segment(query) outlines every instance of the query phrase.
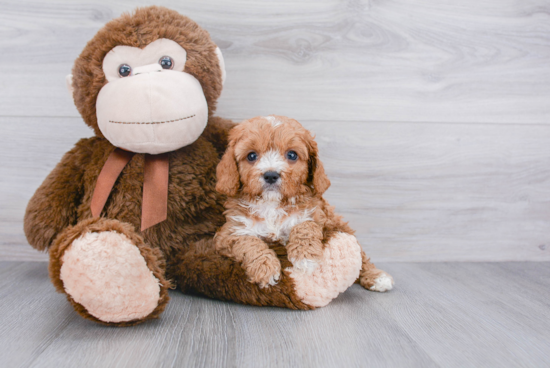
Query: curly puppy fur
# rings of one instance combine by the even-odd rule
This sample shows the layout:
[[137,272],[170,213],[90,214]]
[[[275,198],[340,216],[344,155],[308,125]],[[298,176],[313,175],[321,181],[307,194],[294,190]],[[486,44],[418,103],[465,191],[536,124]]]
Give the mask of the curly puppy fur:
[[[334,234],[342,232],[353,236],[354,232],[322,197],[330,184],[318,155],[318,148],[311,133],[295,120],[281,116],[255,117],[244,122],[232,129],[229,135],[229,146],[217,168],[217,190],[229,196],[225,206],[226,222],[215,237],[216,248],[220,253],[241,263],[250,282],[257,283],[261,288],[276,285],[281,273],[281,265],[272,248],[276,246],[285,246],[288,257],[295,268],[309,273],[321,262],[325,244]],[[363,262],[359,280],[364,287],[370,288],[381,273],[362,252]],[[273,183],[273,172],[277,178]]]

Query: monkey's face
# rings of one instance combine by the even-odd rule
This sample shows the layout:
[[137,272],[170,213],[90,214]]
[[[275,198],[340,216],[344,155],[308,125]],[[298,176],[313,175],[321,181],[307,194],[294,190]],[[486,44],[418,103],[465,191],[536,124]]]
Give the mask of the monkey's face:
[[178,43],[168,39],[158,39],[142,49],[128,46],[116,46],[104,57],[102,68],[108,83],[101,88],[96,101],[96,109],[98,125],[104,136],[115,146],[134,152],[141,153],[158,154],[175,150],[190,144],[200,136],[206,126],[208,118],[208,105],[200,83],[194,76],[185,72],[187,53]]

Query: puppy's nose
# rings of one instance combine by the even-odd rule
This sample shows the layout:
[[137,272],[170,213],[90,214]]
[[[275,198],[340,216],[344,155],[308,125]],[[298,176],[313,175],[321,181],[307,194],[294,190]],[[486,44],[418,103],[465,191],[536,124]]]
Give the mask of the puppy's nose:
[[276,182],[279,178],[279,174],[278,173],[273,171],[269,171],[269,172],[264,173],[264,179],[267,183],[272,184]]

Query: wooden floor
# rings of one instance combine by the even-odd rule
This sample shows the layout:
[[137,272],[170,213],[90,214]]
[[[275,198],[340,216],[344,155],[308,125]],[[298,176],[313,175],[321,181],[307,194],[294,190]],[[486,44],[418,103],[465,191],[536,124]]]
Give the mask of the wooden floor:
[[550,367],[550,264],[545,262],[489,263],[389,263],[380,265],[397,279],[397,288],[386,294],[369,292],[356,285],[326,307],[308,312],[243,306],[171,292],[170,305],[159,320],[128,328],[111,328],[95,324],[79,317],[61,294],[56,294],[47,277],[47,264],[42,262],[0,262],[0,367],[203,367],[518,367]]

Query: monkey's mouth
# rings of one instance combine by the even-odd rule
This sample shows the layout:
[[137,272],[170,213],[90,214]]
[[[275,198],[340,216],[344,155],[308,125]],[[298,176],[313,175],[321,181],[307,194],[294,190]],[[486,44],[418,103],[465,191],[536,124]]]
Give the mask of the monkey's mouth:
[[192,115],[176,119],[163,121],[153,122],[126,122],[109,120],[109,123],[118,124],[142,125],[146,125],[165,124],[180,121],[188,119],[195,117],[195,114]]

